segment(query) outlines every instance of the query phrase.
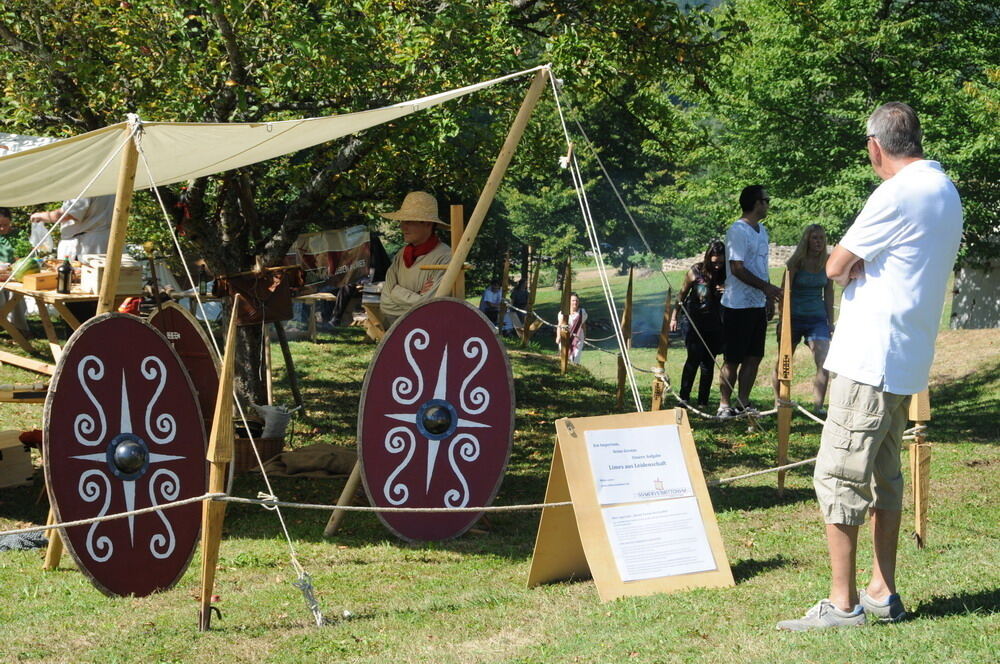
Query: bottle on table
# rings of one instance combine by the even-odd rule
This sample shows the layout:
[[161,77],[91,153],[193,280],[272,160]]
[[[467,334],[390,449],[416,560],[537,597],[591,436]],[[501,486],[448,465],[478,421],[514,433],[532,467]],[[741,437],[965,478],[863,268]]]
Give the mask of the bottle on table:
[[57,269],[57,284],[56,291],[62,294],[66,294],[70,293],[72,280],[73,270],[68,258],[65,258],[62,264]]

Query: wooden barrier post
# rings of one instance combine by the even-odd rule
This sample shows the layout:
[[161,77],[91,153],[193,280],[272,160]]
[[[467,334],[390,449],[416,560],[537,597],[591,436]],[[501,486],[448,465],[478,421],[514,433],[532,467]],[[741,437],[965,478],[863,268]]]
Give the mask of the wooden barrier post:
[[532,268],[529,290],[529,297],[523,323],[522,332],[522,339],[521,346],[525,348],[534,331],[533,328],[535,322],[534,307],[541,264],[540,259],[534,255],[534,264]]
[[[929,481],[931,454],[931,444],[926,441],[926,435],[922,429],[917,430],[914,441],[909,447],[910,457],[910,466],[913,489],[914,513],[914,536],[918,548],[925,548],[927,539],[927,517],[930,485]],[[922,428],[931,417],[929,394],[928,389],[911,397],[908,418]]]
[[[634,267],[630,267],[629,272],[629,277],[625,302],[623,315],[621,321],[621,332],[626,350],[631,347],[632,325],[632,313],[633,283]],[[626,362],[623,354],[619,354],[617,365],[618,373],[617,378],[616,405],[619,410],[624,407],[624,398],[626,374]]]
[[[786,269],[783,280],[783,296],[781,301],[779,347],[777,363],[778,397],[777,429],[778,435],[777,466],[787,465],[787,460],[792,412],[791,399],[792,359],[791,300],[790,274]],[[779,497],[784,493],[786,471],[779,471],[777,475],[777,485]]]
[[561,299],[561,323],[557,331],[557,338],[559,342],[560,360],[560,368],[561,374],[565,374],[568,370],[570,346],[569,323],[571,291],[572,287],[572,268],[571,259],[567,258],[564,269]]
[[[460,242],[464,232],[464,205],[450,205],[451,247],[457,247]],[[464,271],[460,271],[456,278],[453,293],[453,297],[464,300],[466,297],[465,280]]]
[[507,310],[507,296],[509,283],[510,258],[509,253],[505,256],[500,287],[501,291],[501,299],[498,310],[497,319],[497,329],[502,333],[504,326],[505,318]]
[[[670,322],[672,310],[672,289],[668,282],[662,323],[659,337],[656,361],[661,373],[665,372],[669,343]],[[651,411],[661,410],[665,391],[665,385],[658,375],[654,375],[652,386]]]
[[[227,334],[214,415],[207,453],[209,468],[209,484],[208,489],[210,493],[225,493],[227,465],[232,461],[234,452],[233,393],[236,353],[236,326],[238,303],[241,296],[237,294],[234,298]],[[204,632],[210,628],[212,606],[211,602],[226,507],[226,502],[207,500],[203,502],[201,552],[202,556],[200,609],[199,614],[199,629]]]

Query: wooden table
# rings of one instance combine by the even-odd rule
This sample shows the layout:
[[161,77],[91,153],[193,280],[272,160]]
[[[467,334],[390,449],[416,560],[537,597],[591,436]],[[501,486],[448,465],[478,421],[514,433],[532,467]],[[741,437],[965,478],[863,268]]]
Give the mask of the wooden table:
[[[55,327],[46,306],[50,304],[73,331],[82,324],[66,305],[70,303],[83,302],[96,302],[99,298],[98,294],[81,291],[78,285],[74,285],[72,291],[67,294],[59,293],[54,290],[35,290],[29,289],[19,282],[10,282],[2,288],[8,295],[8,300],[0,309],[0,326],[22,349],[31,354],[36,353],[25,336],[6,317],[26,296],[34,298],[48,342],[53,361],[57,363],[62,353],[63,342],[56,333]],[[4,351],[0,351],[0,363],[6,363],[43,374],[52,375],[55,369],[55,365]],[[116,298],[116,305],[127,297],[140,295],[120,294]]]

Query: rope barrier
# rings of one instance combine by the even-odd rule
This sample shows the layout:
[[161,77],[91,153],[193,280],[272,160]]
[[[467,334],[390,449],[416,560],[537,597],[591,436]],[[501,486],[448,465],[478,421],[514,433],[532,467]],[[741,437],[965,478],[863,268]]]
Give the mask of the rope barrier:
[[221,493],[207,493],[199,496],[145,508],[135,510],[68,522],[64,522],[0,532],[0,536],[47,531],[58,528],[67,528],[114,520],[164,510],[206,500],[213,500],[226,495]]
[[707,486],[718,486],[734,482],[743,479],[770,473],[782,471],[810,464],[815,463],[816,457],[776,467],[744,474],[728,478],[707,481]]
[[259,505],[267,509],[273,509],[280,507],[325,511],[331,511],[338,510],[360,512],[391,513],[476,513],[487,512],[494,513],[524,511],[528,511],[573,505],[572,501],[500,506],[456,507],[429,507],[419,508],[358,506],[327,504],[297,503],[273,500],[272,497],[254,499],[221,495],[211,499],[215,501]]

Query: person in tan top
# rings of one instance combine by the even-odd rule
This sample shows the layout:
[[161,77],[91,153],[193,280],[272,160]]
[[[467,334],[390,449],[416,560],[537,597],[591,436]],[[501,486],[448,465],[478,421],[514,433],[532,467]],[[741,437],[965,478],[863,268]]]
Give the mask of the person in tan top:
[[407,194],[399,210],[381,215],[386,218],[399,221],[405,244],[404,248],[398,252],[386,274],[380,298],[380,307],[384,325],[388,327],[400,316],[415,306],[434,297],[438,284],[444,276],[444,270],[421,270],[422,265],[447,265],[451,256],[451,248],[439,240],[434,232],[436,224],[448,230],[450,225],[439,219],[437,201],[430,193],[418,191]]

